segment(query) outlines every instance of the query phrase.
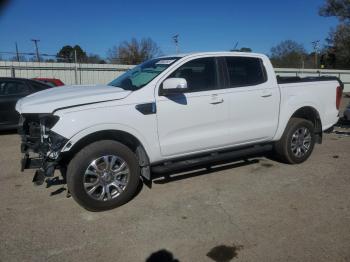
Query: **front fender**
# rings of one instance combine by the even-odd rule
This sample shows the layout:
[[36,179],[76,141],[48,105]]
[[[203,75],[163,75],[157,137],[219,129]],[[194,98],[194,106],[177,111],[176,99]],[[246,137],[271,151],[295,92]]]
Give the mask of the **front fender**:
[[121,105],[116,102],[110,102],[105,105],[89,105],[85,107],[68,109],[59,111],[56,114],[61,118],[51,130],[63,136],[69,140],[63,149],[63,152],[67,152],[80,140],[89,135],[97,132],[110,130],[113,131],[121,131],[130,134],[140,141],[149,156],[150,161],[160,158],[160,153],[157,129],[157,120],[155,114],[145,115],[138,111],[134,103]]
[[[100,124],[88,127],[73,135],[63,147],[61,152],[66,152],[70,151],[70,149],[74,147],[74,145],[82,139],[91,134],[101,131],[105,131],[109,130],[120,131],[128,133],[138,139],[144,148],[146,152],[150,159],[150,161],[158,154],[156,148],[150,146],[149,142],[146,139],[142,134],[133,128],[129,126],[122,124],[110,123],[106,123],[104,124]],[[156,146],[159,143],[155,143]]]

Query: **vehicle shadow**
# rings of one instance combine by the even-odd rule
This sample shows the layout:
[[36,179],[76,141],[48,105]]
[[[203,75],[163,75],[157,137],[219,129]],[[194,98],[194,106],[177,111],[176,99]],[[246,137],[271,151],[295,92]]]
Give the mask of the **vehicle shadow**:
[[341,137],[345,137],[350,136],[350,132],[348,131],[334,131],[333,133],[340,136]]
[[336,129],[332,131],[332,133],[338,135],[340,137],[346,137],[350,136],[350,130],[349,132],[350,126],[350,121],[343,118],[340,118],[336,125],[334,126]]
[[8,135],[17,134],[17,132],[18,134],[17,129],[12,129],[8,130],[0,130],[0,135]]
[[174,257],[172,253],[164,249],[157,251],[151,254],[146,260],[146,262],[178,262],[180,261],[175,258]]
[[[152,173],[152,179],[151,183],[147,181],[142,181],[138,186],[136,193],[133,198],[137,197],[137,196],[142,190],[144,185],[150,188],[152,183],[159,184],[164,184],[180,180],[192,178],[230,169],[256,164],[260,162],[260,156],[255,156],[249,159],[239,159],[224,161],[217,162],[210,165],[206,164],[196,166],[196,167],[180,169],[169,172],[161,173]],[[60,169],[58,174],[52,178],[48,178],[45,180],[46,188],[51,188],[56,189],[50,193],[50,196],[60,195],[58,194],[66,193],[66,197],[70,197],[70,193],[68,191],[66,177],[66,169]]]
[[55,176],[51,178],[47,178],[45,181],[46,185],[46,188],[49,188],[62,185],[60,186],[63,186],[54,191],[50,193],[50,196],[54,196],[64,192],[66,192],[66,196],[69,197],[70,197],[70,195],[66,186],[67,182],[66,181],[66,168],[60,168],[58,171],[58,176]]
[[340,118],[336,125],[334,126],[336,127],[343,128],[347,129],[350,128],[350,121],[343,118]]

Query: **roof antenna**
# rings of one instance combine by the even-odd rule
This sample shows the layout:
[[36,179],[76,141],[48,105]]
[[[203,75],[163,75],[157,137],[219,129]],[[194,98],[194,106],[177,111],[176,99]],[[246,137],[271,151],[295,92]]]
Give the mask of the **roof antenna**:
[[238,45],[239,42],[237,42],[239,41],[235,42],[234,47],[232,50],[229,50],[233,52],[238,50],[236,49]]

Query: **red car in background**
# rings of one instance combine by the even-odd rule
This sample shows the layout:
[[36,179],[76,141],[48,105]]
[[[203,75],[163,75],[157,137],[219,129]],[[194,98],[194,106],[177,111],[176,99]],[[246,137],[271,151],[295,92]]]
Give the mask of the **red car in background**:
[[33,80],[36,80],[44,83],[53,87],[62,86],[65,84],[59,79],[53,78],[33,78]]

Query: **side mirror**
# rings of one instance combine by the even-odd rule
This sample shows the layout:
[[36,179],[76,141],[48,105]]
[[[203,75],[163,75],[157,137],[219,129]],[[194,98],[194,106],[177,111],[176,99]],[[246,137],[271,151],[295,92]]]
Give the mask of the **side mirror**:
[[161,94],[164,95],[171,94],[175,94],[182,93],[188,90],[187,83],[186,79],[182,78],[169,78],[165,80],[162,85],[162,90]]

